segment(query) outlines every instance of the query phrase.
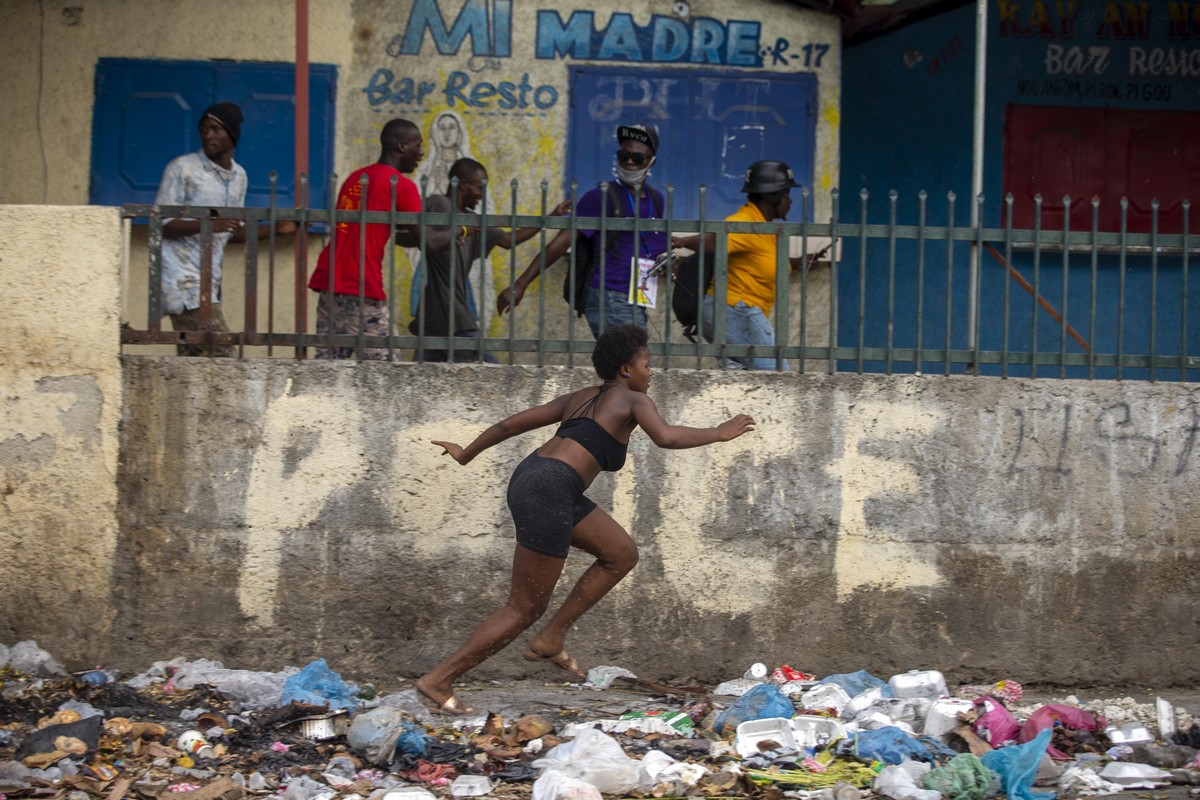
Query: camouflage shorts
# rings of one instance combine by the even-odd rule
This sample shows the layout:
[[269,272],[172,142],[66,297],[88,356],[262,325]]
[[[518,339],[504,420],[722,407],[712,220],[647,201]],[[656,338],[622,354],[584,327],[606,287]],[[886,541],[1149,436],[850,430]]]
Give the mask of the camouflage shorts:
[[[318,292],[316,334],[344,334],[357,335],[360,331],[368,335],[386,336],[389,332],[396,333],[391,325],[387,302],[347,295]],[[316,359],[349,359],[357,357],[355,347],[316,347]],[[363,348],[362,360],[397,360],[396,350],[390,352],[385,348]]]
[[[223,316],[220,304],[215,303],[211,305],[211,315],[209,325],[203,329],[200,324],[200,309],[188,309],[178,314],[171,314],[172,326],[176,332],[208,330],[216,332],[228,332],[229,328]],[[235,348],[231,346],[217,346],[210,348],[206,345],[190,344],[178,344],[177,349],[178,356],[200,356],[231,357],[235,354]]]

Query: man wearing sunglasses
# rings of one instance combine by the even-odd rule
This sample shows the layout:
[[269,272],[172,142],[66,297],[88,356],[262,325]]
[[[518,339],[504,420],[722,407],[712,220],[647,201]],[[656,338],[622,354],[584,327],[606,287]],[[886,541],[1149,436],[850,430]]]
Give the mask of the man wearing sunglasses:
[[[599,229],[581,228],[577,233],[594,248],[602,248],[602,255],[594,259],[595,267],[588,276],[576,275],[587,284],[582,311],[594,336],[599,337],[602,330],[621,324],[635,324],[644,328],[647,323],[646,309],[631,300],[631,279],[652,265],[655,257],[668,249],[666,232],[638,230],[636,240],[633,231],[608,231],[604,242],[598,240]],[[663,219],[664,203],[662,193],[645,183],[655,159],[660,137],[654,127],[638,124],[617,126],[616,137],[619,147],[616,153],[617,181],[610,184],[607,194],[600,185],[585,193],[577,202],[576,213],[579,218],[616,218]],[[519,304],[528,286],[541,271],[543,263],[548,267],[558,261],[571,246],[574,236],[572,230],[561,230],[518,278],[512,288],[501,291],[497,299],[497,310],[501,313]]]

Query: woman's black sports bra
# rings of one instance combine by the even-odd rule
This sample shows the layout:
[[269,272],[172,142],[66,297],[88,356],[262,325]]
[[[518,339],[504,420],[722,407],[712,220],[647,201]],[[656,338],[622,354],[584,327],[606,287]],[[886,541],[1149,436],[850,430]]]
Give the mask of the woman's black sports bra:
[[614,384],[606,384],[599,387],[598,392],[581,406],[575,415],[562,422],[554,436],[578,442],[589,452],[604,471],[616,471],[622,468],[626,460],[627,444],[619,442],[594,419],[595,407],[602,393]]

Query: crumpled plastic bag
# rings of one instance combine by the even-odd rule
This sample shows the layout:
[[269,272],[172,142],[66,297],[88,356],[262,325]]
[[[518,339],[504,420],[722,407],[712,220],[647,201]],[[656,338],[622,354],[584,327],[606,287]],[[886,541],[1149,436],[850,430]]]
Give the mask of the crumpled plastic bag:
[[659,750],[649,750],[640,761],[638,788],[645,793],[666,782],[678,782],[690,787],[695,786],[709,772],[706,768],[698,764],[679,762],[669,755]]
[[344,681],[339,674],[330,669],[325,659],[321,658],[307,665],[296,674],[286,679],[279,702],[280,706],[293,702],[315,705],[328,705],[329,709],[354,710],[361,704],[357,696],[357,687]]
[[[1034,711],[1023,725],[1017,738],[1018,742],[1030,742],[1040,731],[1052,729],[1056,722],[1070,729],[1081,731],[1102,731],[1108,726],[1104,717],[1088,710],[1065,704],[1046,704]],[[1072,756],[1051,746],[1046,749],[1055,760],[1072,760]]]
[[889,683],[863,670],[851,673],[829,675],[817,682],[819,684],[834,684],[844,689],[849,696],[853,698],[869,689],[876,688],[882,688],[881,697],[888,698],[896,697]]
[[586,679],[582,686],[597,690],[608,689],[618,677],[637,678],[634,673],[622,667],[609,665],[603,665],[589,668]]
[[257,711],[278,706],[284,683],[299,671],[296,667],[288,667],[277,673],[226,669],[221,662],[207,659],[199,659],[193,662],[180,657],[167,661],[155,662],[147,671],[128,680],[127,685],[135,689],[143,689],[153,685],[170,684],[179,689],[190,689],[201,684],[212,686],[223,695],[241,704],[245,709]]
[[415,719],[423,724],[433,726],[435,721],[432,715],[423,702],[415,689],[408,689],[403,691],[386,695],[378,699],[378,705],[398,708],[411,714]]
[[774,684],[760,684],[747,692],[717,716],[713,728],[719,735],[726,736],[732,735],[736,730],[737,726],[746,721],[779,717],[789,719],[796,715],[796,708],[790,699]]
[[14,670],[39,677],[49,677],[64,676],[68,673],[57,660],[48,652],[39,648],[35,640],[26,640],[16,644],[7,650],[7,665]]
[[925,775],[930,771],[930,766],[926,763],[910,760],[905,760],[897,764],[884,767],[875,778],[872,788],[874,792],[896,800],[942,800],[941,794],[933,790],[922,788],[921,784]]
[[298,776],[290,779],[284,789],[278,796],[280,800],[331,800],[337,793],[328,786],[307,776]]
[[598,789],[585,781],[570,776],[560,770],[549,770],[535,781],[533,789],[533,800],[602,800],[602,796]]
[[362,754],[372,763],[383,766],[390,766],[397,751],[423,757],[426,753],[425,735],[420,726],[413,722],[407,713],[398,708],[387,706],[381,706],[356,716],[347,734],[347,739],[351,749]]
[[533,762],[532,766],[543,771],[533,785],[533,800],[583,800],[582,789],[571,780],[584,782],[604,794],[625,794],[637,786],[639,777],[639,763],[627,756],[617,741],[602,731],[594,729],[583,730],[574,740],[553,747],[544,757]]
[[992,696],[982,696],[973,701],[979,713],[972,725],[974,732],[995,749],[1017,741],[1021,727],[1002,701]]
[[1047,753],[1051,735],[1051,728],[1045,728],[1031,741],[1024,744],[1007,746],[984,754],[981,759],[984,766],[999,774],[1004,792],[1009,800],[1053,800],[1055,793],[1034,793],[1032,788],[1043,753]]
[[1058,790],[1061,795],[1074,797],[1110,795],[1119,793],[1127,787],[1109,782],[1102,778],[1097,772],[1072,765],[1066,768],[1061,777],[1058,784]]
[[923,781],[925,788],[935,790],[951,800],[985,800],[991,780],[991,773],[976,756],[969,753],[962,753],[949,760],[945,765],[935,768],[924,776]]
[[931,737],[912,737],[893,725],[873,730],[861,730],[853,736],[839,742],[835,745],[837,754],[849,754],[864,760],[875,760],[887,764],[898,765],[907,760],[925,761],[930,762],[940,758],[952,758],[956,754],[943,743]]

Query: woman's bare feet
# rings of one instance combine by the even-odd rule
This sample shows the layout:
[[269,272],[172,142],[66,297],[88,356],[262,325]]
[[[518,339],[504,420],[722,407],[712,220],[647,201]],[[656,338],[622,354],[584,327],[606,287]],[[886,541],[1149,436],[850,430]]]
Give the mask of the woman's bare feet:
[[456,716],[468,715],[478,713],[476,709],[461,702],[448,687],[444,688],[427,685],[423,676],[415,682],[415,687],[426,706],[435,711]]
[[523,658],[528,661],[548,663],[569,674],[581,679],[586,678],[586,674],[579,666],[577,662],[565,649],[561,649],[554,653],[545,655],[534,650],[531,646],[524,651]]

